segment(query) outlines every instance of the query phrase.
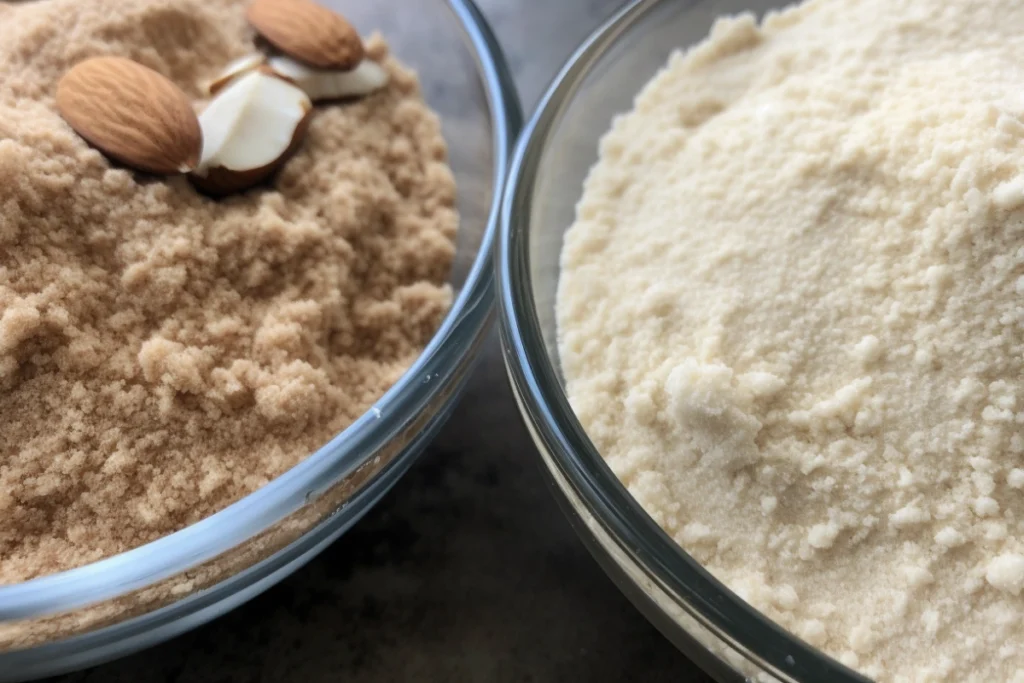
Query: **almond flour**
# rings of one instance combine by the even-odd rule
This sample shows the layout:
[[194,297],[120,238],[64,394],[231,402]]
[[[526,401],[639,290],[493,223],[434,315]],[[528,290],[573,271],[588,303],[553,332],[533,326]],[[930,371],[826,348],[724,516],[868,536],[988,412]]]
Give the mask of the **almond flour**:
[[455,191],[438,120],[422,101],[415,76],[390,58],[381,39],[368,40],[367,49],[391,74],[388,86],[363,100],[318,108],[304,144],[270,186],[215,202],[201,195],[183,178],[149,178],[115,166],[75,135],[55,110],[56,83],[73,65],[98,54],[128,57],[163,74],[196,101],[224,65],[253,49],[243,3],[227,0],[44,0],[28,4],[0,4],[0,350],[0,583],[9,584],[88,563],[156,539],[216,512],[294,466],[357,418],[396,381],[428,342],[450,305],[449,269],[455,252]]
[[719,21],[704,44],[674,56],[605,138],[564,246],[558,306],[559,344],[570,400],[592,440],[631,493],[672,537],[727,585],[796,635],[878,681],[1024,682],[1024,192],[1024,5],[993,0],[816,0],[757,21],[749,15]]

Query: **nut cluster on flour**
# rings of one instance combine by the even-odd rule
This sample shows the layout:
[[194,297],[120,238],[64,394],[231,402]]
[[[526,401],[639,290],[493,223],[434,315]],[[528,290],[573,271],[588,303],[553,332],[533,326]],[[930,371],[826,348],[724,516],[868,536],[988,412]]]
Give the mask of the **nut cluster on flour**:
[[64,76],[57,90],[57,106],[62,116],[82,137],[113,159],[140,171],[163,175],[186,173],[197,188],[215,197],[245,190],[261,183],[277,172],[302,142],[312,116],[314,102],[369,94],[387,84],[387,70],[368,58],[360,35],[345,18],[309,0],[254,0],[246,14],[251,25],[279,54],[256,52],[232,62],[207,87],[212,99],[197,117],[186,94],[165,77],[133,61],[118,57],[95,57],[77,64]]

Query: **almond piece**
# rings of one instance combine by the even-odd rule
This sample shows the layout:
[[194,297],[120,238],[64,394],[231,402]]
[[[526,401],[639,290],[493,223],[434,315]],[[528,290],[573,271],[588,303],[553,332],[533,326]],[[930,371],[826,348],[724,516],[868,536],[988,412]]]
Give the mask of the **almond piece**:
[[267,62],[267,57],[261,53],[254,53],[239,58],[232,61],[221,71],[219,75],[208,84],[206,90],[211,96],[215,95],[225,87],[238,78],[254,70],[258,69]]
[[79,135],[109,157],[140,171],[165,175],[188,172],[198,164],[202,147],[202,134],[199,122],[187,95],[171,81],[154,71],[128,59],[117,57],[98,57],[81,62],[71,69],[58,84],[56,102],[59,113]]
[[349,70],[355,68],[363,59],[365,52],[363,43],[357,31],[344,17],[310,0],[254,0],[247,10],[247,20],[269,43],[286,54],[311,66],[323,69]]
[[269,67],[271,73],[294,83],[305,91],[314,102],[367,95],[383,87],[388,83],[389,75],[386,69],[372,60],[365,59],[355,68],[347,71],[315,69],[285,56],[276,56],[268,59],[264,68]]
[[199,117],[204,136],[203,151],[199,167],[188,177],[199,190],[214,196],[221,196],[247,189],[265,180],[278,170],[301,143],[312,117],[313,107],[307,95],[297,86],[258,70],[247,73],[231,83],[220,92]]

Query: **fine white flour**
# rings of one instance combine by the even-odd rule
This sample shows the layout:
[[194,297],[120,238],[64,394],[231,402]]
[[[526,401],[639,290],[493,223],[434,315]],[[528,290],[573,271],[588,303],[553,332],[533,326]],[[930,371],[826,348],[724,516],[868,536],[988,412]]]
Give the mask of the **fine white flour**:
[[719,21],[704,44],[674,57],[606,136],[564,246],[558,305],[559,344],[570,400],[592,440],[630,491],[669,534],[740,595],[805,640],[879,681],[1024,682],[1024,92],[1024,3],[1001,0],[816,0],[756,22],[750,15]]

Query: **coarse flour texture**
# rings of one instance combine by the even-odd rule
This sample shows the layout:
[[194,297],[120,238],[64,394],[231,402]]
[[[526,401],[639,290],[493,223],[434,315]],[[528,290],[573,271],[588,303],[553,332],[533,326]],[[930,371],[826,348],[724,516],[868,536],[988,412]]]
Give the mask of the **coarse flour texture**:
[[608,464],[660,525],[726,584],[795,634],[879,681],[1024,681],[1024,167],[1024,4],[990,0],[824,0],[769,15],[760,27],[751,16],[720,20],[705,43],[674,57],[606,136],[564,247],[558,306],[560,352],[572,404]]
[[448,276],[456,248],[455,186],[438,117],[424,104],[416,77],[390,57],[381,38],[371,38],[366,47],[390,72],[389,86],[366,99],[318,107],[303,146],[269,186],[215,202],[198,194],[184,178],[149,179],[113,165],[76,135],[55,111],[56,83],[75,63],[101,54],[128,57],[155,69],[199,101],[203,86],[232,59],[252,51],[252,36],[239,0],[49,0],[11,4],[0,1],[0,586],[75,567],[143,544],[207,517],[290,469],[352,423],[397,381],[432,337],[452,302]]

